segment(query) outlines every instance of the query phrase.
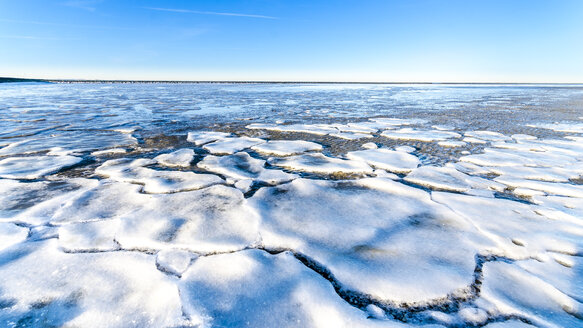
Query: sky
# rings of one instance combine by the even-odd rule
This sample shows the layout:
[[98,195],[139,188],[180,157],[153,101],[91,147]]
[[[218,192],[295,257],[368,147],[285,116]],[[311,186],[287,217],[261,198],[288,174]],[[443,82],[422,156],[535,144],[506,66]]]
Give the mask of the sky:
[[115,0],[0,0],[0,76],[59,79],[184,80],[283,81],[457,82],[528,82],[583,83],[583,0],[355,0],[351,1],[293,0],[198,1],[158,0],[127,1]]

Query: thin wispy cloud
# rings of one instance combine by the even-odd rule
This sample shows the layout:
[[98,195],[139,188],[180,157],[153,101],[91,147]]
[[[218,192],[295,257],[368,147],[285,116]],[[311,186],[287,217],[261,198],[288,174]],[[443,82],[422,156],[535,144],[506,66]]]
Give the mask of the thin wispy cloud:
[[61,4],[64,6],[81,9],[89,11],[95,11],[96,9],[96,5],[97,5],[103,1],[101,0],[71,0],[63,3]]
[[32,40],[53,40],[51,41],[58,40],[80,40],[77,38],[70,38],[50,37],[29,36],[25,35],[0,35],[0,39],[11,39]]
[[52,22],[30,21],[16,20],[8,19],[4,19],[0,18],[0,22],[33,25],[41,25],[54,26],[71,27],[78,28],[101,29],[124,30],[138,30],[137,28],[121,27],[112,26],[104,25],[86,25],[78,24],[56,23]]
[[229,16],[240,17],[256,18],[263,19],[269,19],[274,20],[279,19],[278,17],[262,15],[251,14],[239,13],[217,12],[205,11],[200,11],[184,9],[163,8],[155,7],[141,7],[144,9],[169,12],[194,14],[203,15]]

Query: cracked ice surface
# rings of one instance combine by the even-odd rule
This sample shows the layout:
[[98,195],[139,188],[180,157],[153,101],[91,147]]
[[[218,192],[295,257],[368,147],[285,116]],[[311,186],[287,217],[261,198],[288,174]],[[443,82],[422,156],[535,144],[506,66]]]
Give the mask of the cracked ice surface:
[[3,304],[13,304],[7,309],[3,307],[0,311],[0,325],[4,327],[16,326],[29,327],[65,326],[102,327],[154,326],[159,327],[177,326],[184,323],[178,289],[173,281],[161,272],[157,270],[153,258],[147,254],[124,252],[81,254],[67,254],[60,251],[57,247],[58,240],[51,240],[28,243],[17,249],[12,248],[3,252],[0,261],[0,295]]
[[[579,125],[563,110],[551,112],[548,108],[560,99],[555,87],[544,88],[545,97],[529,98],[534,87],[467,87],[421,86],[245,85],[154,86],[158,88],[100,85],[38,86],[41,97],[25,88],[0,86],[0,95],[6,106],[0,124],[0,327],[221,327],[226,326],[355,327],[579,327],[583,321],[583,139]],[[64,101],[50,92],[69,94],[68,88],[84,92],[87,110]],[[513,92],[531,107],[520,108],[506,92]],[[47,98],[72,110],[50,109]],[[480,117],[470,102],[488,107]],[[262,100],[249,97],[251,89],[260,89]],[[521,118],[508,121],[508,110]],[[282,115],[274,124],[273,110]],[[133,92],[127,96],[110,88]],[[181,103],[169,111],[167,103]],[[484,98],[474,96],[477,90],[486,94]],[[144,103],[127,106],[134,99]]]
[[133,183],[143,185],[143,191],[147,193],[170,193],[183,191],[200,189],[211,185],[223,183],[222,179],[214,175],[180,171],[161,171],[142,167],[154,163],[147,160],[138,160],[118,159],[107,161],[95,170],[98,175],[105,176],[117,181]]
[[264,169],[266,161],[254,158],[252,158],[248,153],[240,152],[232,155],[224,156],[220,156],[208,155],[196,165],[201,168],[211,172],[223,175],[229,183],[235,184],[237,188],[247,191],[253,182],[259,182],[273,185],[290,181],[298,177],[297,175],[288,173],[275,169]]
[[370,149],[350,152],[345,156],[349,159],[356,160],[361,160],[374,167],[392,172],[401,173],[406,173],[418,167],[421,161],[415,156],[404,152],[385,149]]
[[304,266],[292,255],[288,252],[272,255],[259,250],[247,250],[238,253],[199,258],[183,275],[179,285],[183,299],[185,311],[188,315],[203,318],[203,326],[222,327],[237,327],[241,326],[262,327],[403,327],[403,324],[393,321],[368,320],[365,313],[350,306],[339,299],[331,285],[324,279]]
[[359,174],[372,173],[373,169],[364,162],[356,160],[345,160],[326,156],[317,152],[316,154],[310,154],[300,155],[284,158],[271,158],[268,162],[272,165],[293,170],[324,174]]
[[470,224],[447,208],[432,201],[426,192],[384,178],[371,178],[352,182],[336,182],[299,179],[282,186],[260,189],[252,199],[252,203],[261,214],[263,220],[260,230],[264,247],[293,249],[309,256],[330,270],[345,287],[390,302],[422,302],[443,297],[470,284],[474,265],[475,245],[466,235],[474,234],[474,229]]

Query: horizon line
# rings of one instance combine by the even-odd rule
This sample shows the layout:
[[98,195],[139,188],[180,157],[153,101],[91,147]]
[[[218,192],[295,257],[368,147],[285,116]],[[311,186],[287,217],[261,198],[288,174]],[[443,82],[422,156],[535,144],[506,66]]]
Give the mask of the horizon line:
[[558,85],[583,85],[583,82],[521,82],[517,81],[511,82],[478,82],[474,81],[470,82],[458,81],[454,82],[432,81],[332,81],[284,80],[143,80],[139,79],[135,80],[127,79],[57,79],[34,78],[4,77],[0,77],[0,82],[39,82],[62,83],[186,83],[198,83],[202,84],[207,83],[214,83],[251,84],[255,83],[260,84],[316,84],[447,84],[454,85],[471,84],[476,85],[480,84],[491,85],[504,85],[502,84],[515,85],[523,84],[530,85],[539,85],[543,84]]

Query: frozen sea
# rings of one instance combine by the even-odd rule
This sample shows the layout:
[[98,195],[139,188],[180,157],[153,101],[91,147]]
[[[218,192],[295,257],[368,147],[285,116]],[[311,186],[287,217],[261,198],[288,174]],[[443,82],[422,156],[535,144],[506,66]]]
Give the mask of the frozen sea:
[[583,85],[306,84],[152,83],[0,83],[0,327],[583,327]]

